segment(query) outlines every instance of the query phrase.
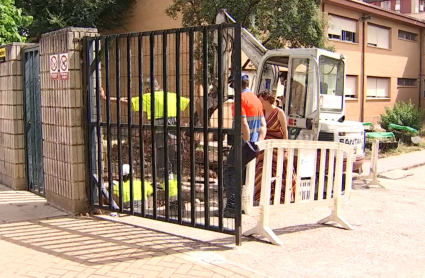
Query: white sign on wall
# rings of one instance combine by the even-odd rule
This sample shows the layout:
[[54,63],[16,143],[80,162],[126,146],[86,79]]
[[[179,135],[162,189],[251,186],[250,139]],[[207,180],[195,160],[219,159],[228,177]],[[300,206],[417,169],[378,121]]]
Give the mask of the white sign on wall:
[[59,75],[59,66],[58,55],[50,55],[50,60],[49,58],[50,64],[50,75],[52,80],[57,80]]
[[69,64],[68,53],[64,53],[59,55],[60,73],[61,80],[68,80],[69,78]]

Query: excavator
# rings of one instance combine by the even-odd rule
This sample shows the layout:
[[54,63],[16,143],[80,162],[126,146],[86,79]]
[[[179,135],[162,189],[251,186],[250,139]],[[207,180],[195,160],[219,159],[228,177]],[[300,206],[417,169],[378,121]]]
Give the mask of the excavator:
[[[314,48],[298,49],[277,49],[269,50],[263,45],[246,29],[242,27],[241,38],[241,48],[256,70],[251,86],[252,91],[257,95],[264,90],[273,90],[277,96],[282,95],[281,107],[285,112],[287,120],[289,139],[294,140],[331,141],[352,145],[356,159],[353,166],[354,171],[361,169],[365,156],[365,133],[362,123],[358,122],[345,120],[345,96],[344,92],[345,80],[345,69],[346,59],[344,55],[321,49]],[[229,44],[233,39],[233,34],[230,32],[223,34],[223,52],[227,52],[222,57],[223,72],[232,73],[230,68],[243,65],[236,65],[230,61],[232,56],[232,50]],[[221,9],[216,17],[216,24],[231,23],[237,23],[225,9]],[[210,108],[214,111],[219,105],[230,108],[232,100],[228,93],[229,89],[227,84],[223,84],[224,103],[220,104],[215,99],[215,106]],[[214,99],[217,95],[214,85],[209,95]],[[214,65],[219,65],[217,52],[214,58]],[[220,71],[215,67],[215,74]],[[214,118],[213,113],[209,113],[210,117]],[[215,36],[215,44],[219,41]]]

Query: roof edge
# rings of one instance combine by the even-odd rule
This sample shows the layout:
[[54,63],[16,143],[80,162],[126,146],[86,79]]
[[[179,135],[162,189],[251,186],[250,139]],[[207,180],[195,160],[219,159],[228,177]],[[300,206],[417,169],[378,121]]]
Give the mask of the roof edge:
[[328,4],[332,4],[340,6],[349,7],[356,10],[361,11],[365,13],[369,13],[380,16],[384,18],[395,20],[403,23],[412,25],[416,26],[425,27],[425,21],[389,10],[381,8],[377,6],[362,2],[353,0],[324,0],[323,3]]

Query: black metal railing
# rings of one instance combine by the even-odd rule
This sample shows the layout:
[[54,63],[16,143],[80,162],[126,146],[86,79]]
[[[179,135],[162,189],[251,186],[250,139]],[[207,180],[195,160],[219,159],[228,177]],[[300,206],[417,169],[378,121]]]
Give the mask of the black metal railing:
[[[241,194],[236,194],[236,218],[225,218],[223,213],[225,205],[224,199],[226,156],[229,149],[234,148],[236,155],[235,170],[236,192],[241,192],[242,175],[241,146],[241,67],[231,67],[228,57],[232,56],[234,65],[241,65],[241,26],[237,24],[227,24],[127,34],[90,37],[84,38],[84,79],[86,88],[87,126],[86,137],[89,192],[92,206],[158,220],[236,235],[236,242],[240,245],[241,231]],[[232,76],[234,82],[233,107],[235,117],[231,114],[233,104],[229,101],[228,76]],[[234,145],[227,144],[226,135],[234,135]]]

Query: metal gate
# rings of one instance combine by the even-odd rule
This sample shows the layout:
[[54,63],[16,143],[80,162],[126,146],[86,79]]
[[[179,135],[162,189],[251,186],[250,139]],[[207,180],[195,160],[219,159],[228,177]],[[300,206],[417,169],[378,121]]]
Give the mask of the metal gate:
[[40,65],[39,45],[22,49],[24,92],[25,130],[26,168],[28,187],[29,190],[40,195],[44,195],[43,158],[41,107]]
[[[236,242],[240,245],[241,233],[241,205],[240,194],[235,194],[235,217],[229,217],[224,209],[226,205],[225,193],[227,180],[232,179],[236,185],[236,192],[241,192],[242,175],[241,158],[241,46],[241,26],[237,24],[228,24],[96,37],[86,37],[84,41],[85,81],[87,108],[87,158],[89,162],[88,177],[92,206],[158,220],[236,235]],[[231,164],[225,161],[230,151],[236,160]],[[234,94],[228,86],[228,79],[234,84]],[[236,170],[233,176],[228,170],[231,165]],[[234,102],[235,118],[232,117],[232,97]]]

